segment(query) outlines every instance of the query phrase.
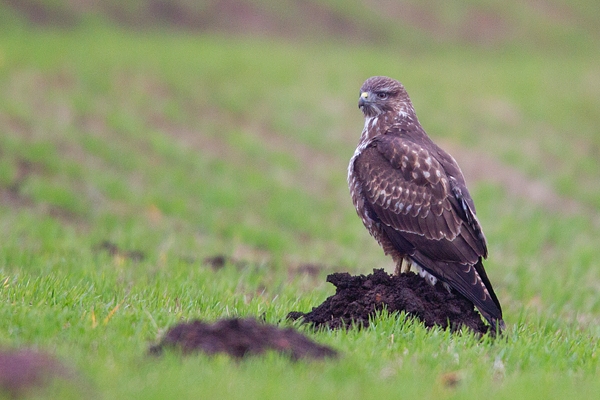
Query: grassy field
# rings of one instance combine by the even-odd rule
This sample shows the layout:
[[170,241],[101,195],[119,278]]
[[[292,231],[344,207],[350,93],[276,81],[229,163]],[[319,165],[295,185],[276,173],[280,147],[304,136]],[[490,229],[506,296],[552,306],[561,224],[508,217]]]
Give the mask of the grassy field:
[[[545,45],[511,43],[489,47],[457,43],[442,45],[432,41],[420,48],[399,43],[376,46],[364,43],[228,36],[167,31],[128,31],[93,24],[71,30],[6,28],[0,39],[0,348],[36,348],[57,355],[78,377],[38,395],[50,398],[331,398],[592,398],[600,392],[598,346],[600,335],[600,263],[597,259],[600,230],[600,72],[597,43],[576,31],[564,37],[556,30]],[[435,140],[447,147],[464,167],[489,244],[490,257],[485,266],[504,307],[507,333],[497,340],[427,329],[394,315],[380,315],[368,329],[343,332],[299,330],[341,352],[341,359],[294,363],[276,353],[237,362],[225,357],[167,355],[156,360],[145,353],[175,323],[198,318],[210,321],[229,316],[261,316],[276,324],[291,310],[308,311],[334,292],[325,275],[338,271],[361,273],[392,265],[362,225],[353,208],[345,181],[347,165],[364,124],[356,104],[360,85],[368,76],[380,74],[395,77],[405,84],[424,127]],[[204,260],[222,254],[235,261],[215,271]],[[317,265],[317,275],[307,274],[305,264]]]

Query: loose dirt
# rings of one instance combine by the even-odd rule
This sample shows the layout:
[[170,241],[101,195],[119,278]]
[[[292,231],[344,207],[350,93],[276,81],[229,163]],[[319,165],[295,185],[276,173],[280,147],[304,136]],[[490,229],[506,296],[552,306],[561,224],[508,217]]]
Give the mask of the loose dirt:
[[440,283],[432,286],[419,276],[413,273],[398,275],[389,275],[382,268],[369,275],[352,276],[348,273],[335,273],[328,276],[326,280],[336,286],[336,293],[310,312],[306,313],[294,312],[288,313],[288,318],[296,320],[302,318],[304,323],[309,323],[316,327],[324,326],[332,329],[347,328],[356,325],[365,327],[369,325],[369,318],[385,308],[390,313],[403,311],[409,316],[422,321],[425,326],[430,328],[436,326],[457,331],[466,327],[477,333],[486,334],[489,328],[483,321],[471,302],[461,295],[453,291],[449,293]]
[[318,344],[291,328],[281,328],[259,322],[253,319],[242,319],[235,318],[217,321],[213,325],[198,320],[187,323],[178,324],[169,330],[162,341],[157,345],[150,348],[150,354],[159,355],[166,348],[179,348],[184,355],[200,351],[208,354],[225,353],[237,358],[261,354],[269,350],[276,351],[288,355],[294,360],[307,358],[318,359],[337,356],[337,352],[329,347]]

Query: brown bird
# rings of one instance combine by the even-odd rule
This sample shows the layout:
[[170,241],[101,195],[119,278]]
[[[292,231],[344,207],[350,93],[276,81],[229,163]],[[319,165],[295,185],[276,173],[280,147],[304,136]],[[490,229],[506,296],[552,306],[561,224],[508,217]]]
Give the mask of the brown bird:
[[466,186],[464,177],[456,161],[429,138],[419,122],[408,94],[401,83],[388,77],[376,76],[366,80],[360,89],[359,106],[365,117],[365,123],[358,146],[349,164],[348,181],[353,203],[366,228],[379,243],[387,255],[391,255],[396,265],[396,273],[406,272],[413,268],[434,286],[439,279],[448,289],[453,288],[475,304],[482,315],[495,328],[504,329],[501,306],[483,267],[482,258],[487,258],[487,246],[485,237],[476,215],[474,203]]

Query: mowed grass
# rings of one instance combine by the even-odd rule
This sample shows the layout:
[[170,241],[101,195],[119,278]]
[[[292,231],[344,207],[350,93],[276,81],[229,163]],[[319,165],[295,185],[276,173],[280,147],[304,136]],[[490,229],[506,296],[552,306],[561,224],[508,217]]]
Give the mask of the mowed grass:
[[[99,28],[71,31],[8,31],[0,39],[0,314],[0,346],[12,348],[36,348],[55,354],[77,372],[77,377],[41,396],[120,398],[516,398],[592,398],[600,392],[598,350],[600,308],[597,245],[600,238],[600,134],[600,71],[592,52],[546,49],[531,51],[430,46],[421,50],[231,38],[167,33],[136,33]],[[290,310],[308,311],[334,292],[324,277],[335,270],[362,273],[391,265],[355,215],[345,182],[347,166],[364,123],[356,104],[359,86],[369,75],[391,75],[405,83],[423,125],[433,138],[481,154],[482,167],[488,157],[505,163],[558,197],[576,203],[575,210],[551,209],[492,180],[470,182],[491,255],[485,266],[504,307],[508,332],[496,340],[427,329],[396,315],[380,315],[368,329],[343,332],[299,330],[342,353],[338,360],[295,363],[276,353],[237,362],[224,356],[148,357],[146,351],[175,323],[198,318],[210,321],[231,316],[252,316],[280,324]],[[213,270],[203,259],[222,254],[244,262]],[[320,266],[318,276],[307,275],[300,266],[310,263]],[[101,244],[107,241],[119,247],[112,255]],[[127,256],[135,250],[143,259]]]

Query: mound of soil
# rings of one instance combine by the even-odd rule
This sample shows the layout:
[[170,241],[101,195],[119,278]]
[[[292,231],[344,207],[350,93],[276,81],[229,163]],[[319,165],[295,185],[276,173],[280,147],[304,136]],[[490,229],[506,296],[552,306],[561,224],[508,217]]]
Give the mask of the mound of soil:
[[337,352],[329,347],[315,343],[302,334],[291,328],[284,329],[274,326],[260,323],[253,319],[239,319],[235,318],[218,321],[212,325],[198,320],[187,323],[178,324],[169,330],[159,345],[150,348],[150,354],[160,355],[164,348],[178,348],[185,354],[201,351],[208,354],[225,353],[237,358],[253,355],[261,354],[269,350],[273,350],[289,355],[292,359],[309,358],[318,359],[337,356]]
[[49,383],[52,379],[60,377],[65,378],[70,374],[67,368],[51,355],[31,350],[0,350],[0,398],[3,393],[7,394],[12,398],[17,398],[26,394],[30,389],[39,388]]
[[403,311],[408,315],[422,321],[426,327],[438,326],[456,331],[468,326],[474,332],[484,334],[490,329],[482,320],[479,313],[475,309],[473,303],[454,291],[450,293],[439,283],[433,286],[414,273],[395,275],[389,275],[382,268],[369,275],[352,276],[347,273],[335,273],[328,276],[326,280],[336,286],[336,293],[309,313],[293,312],[287,315],[291,319],[302,318],[305,323],[310,323],[316,327],[325,326],[331,328],[348,328],[355,324],[359,326],[368,326],[370,317],[374,316],[377,311],[386,308],[389,313]]

